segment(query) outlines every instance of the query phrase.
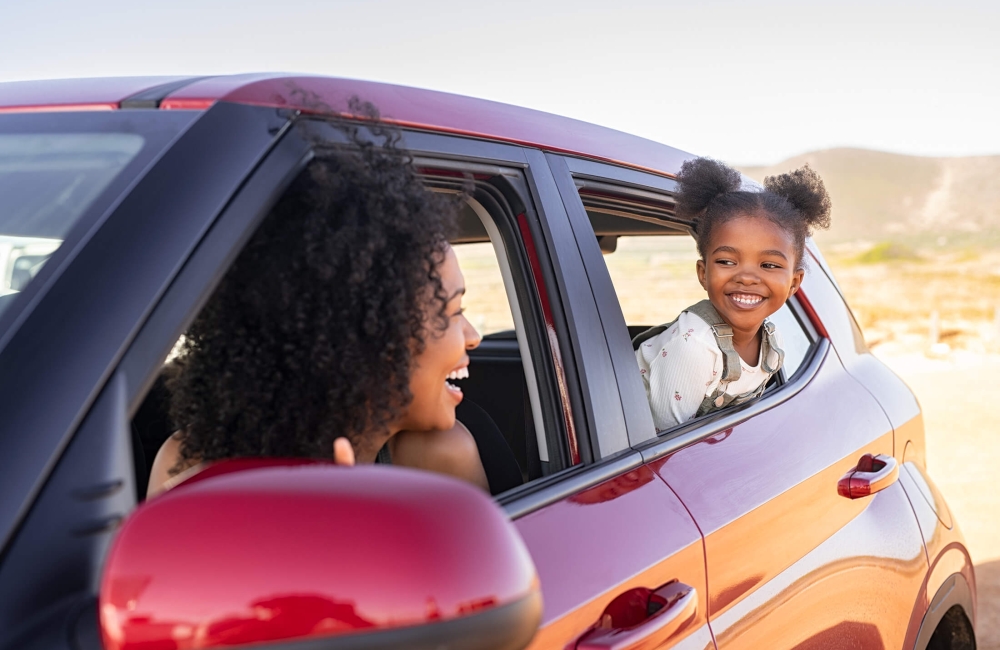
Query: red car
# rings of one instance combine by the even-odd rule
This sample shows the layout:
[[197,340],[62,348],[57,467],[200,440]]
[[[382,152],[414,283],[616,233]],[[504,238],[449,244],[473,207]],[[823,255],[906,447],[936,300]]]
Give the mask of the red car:
[[[817,247],[810,241],[803,289],[775,316],[786,339],[787,364],[759,400],[655,432],[629,335],[672,318],[695,299],[691,226],[673,214],[674,175],[690,154],[617,131],[513,106],[410,88],[333,78],[247,75],[199,78],[126,78],[0,83],[0,648],[134,649],[235,647],[274,648],[872,648],[974,648],[976,590],[971,560],[950,510],[927,474],[921,410],[909,389],[871,354]],[[503,436],[504,458],[483,458],[486,467],[505,462],[513,481],[490,476],[493,499],[453,480],[401,468],[343,468],[297,460],[221,462],[161,497],[142,503],[152,454],[167,435],[159,373],[173,346],[257,223],[308,159],[316,138],[333,137],[329,118],[349,118],[352,95],[374,103],[400,129],[429,188],[446,192],[473,182],[454,246],[466,270],[472,318],[485,335],[463,387]],[[294,126],[309,123],[313,139]]]

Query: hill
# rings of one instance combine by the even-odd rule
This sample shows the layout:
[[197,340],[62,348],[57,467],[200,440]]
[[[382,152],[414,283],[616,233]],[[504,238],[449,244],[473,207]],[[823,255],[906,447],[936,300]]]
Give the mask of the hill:
[[965,240],[1000,234],[1000,156],[955,157],[941,158],[911,156],[861,149],[841,148],[807,153],[771,166],[740,166],[741,171],[760,182],[764,177],[795,169],[807,163],[820,174],[830,192],[833,204],[833,225],[830,231],[819,235],[820,240],[834,241],[904,239],[923,239],[945,235],[961,235]]

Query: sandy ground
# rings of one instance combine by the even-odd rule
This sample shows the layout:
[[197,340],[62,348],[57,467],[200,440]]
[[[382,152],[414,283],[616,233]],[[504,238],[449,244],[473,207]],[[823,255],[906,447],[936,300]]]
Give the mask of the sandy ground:
[[924,412],[927,440],[928,471],[944,494],[964,533],[976,568],[979,595],[977,637],[980,650],[1000,650],[1000,396],[997,392],[997,378],[1000,374],[1000,354],[987,355],[956,352],[946,359],[930,359],[918,353],[895,356],[875,352],[907,382],[917,395]]

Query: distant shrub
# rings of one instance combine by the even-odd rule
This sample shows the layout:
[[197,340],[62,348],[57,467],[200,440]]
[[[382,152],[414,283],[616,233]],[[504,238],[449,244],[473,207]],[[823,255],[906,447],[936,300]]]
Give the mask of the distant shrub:
[[872,264],[905,261],[922,261],[922,258],[913,250],[907,246],[899,243],[891,242],[882,242],[874,246],[869,250],[859,255],[855,260],[857,263],[866,264]]

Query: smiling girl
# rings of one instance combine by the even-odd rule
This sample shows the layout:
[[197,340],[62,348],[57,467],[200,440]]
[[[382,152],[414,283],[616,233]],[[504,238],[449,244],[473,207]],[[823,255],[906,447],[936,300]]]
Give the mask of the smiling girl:
[[633,344],[658,433],[693,418],[760,396],[770,378],[780,369],[783,358],[780,339],[772,323],[767,321],[798,289],[804,274],[803,257],[805,241],[813,227],[828,228],[831,202],[819,176],[807,166],[790,173],[765,179],[763,191],[743,190],[739,172],[715,160],[700,158],[684,163],[678,176],[677,216],[693,221],[700,258],[697,263],[697,276],[709,298],[687,309],[672,323],[653,328],[635,337]]

